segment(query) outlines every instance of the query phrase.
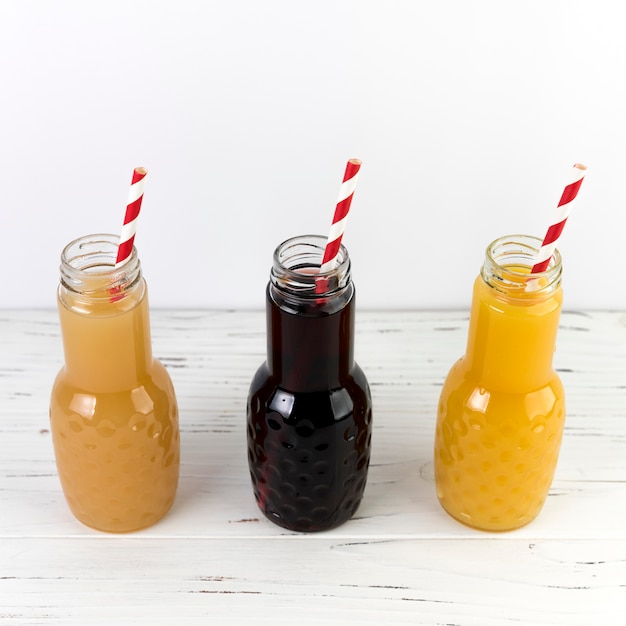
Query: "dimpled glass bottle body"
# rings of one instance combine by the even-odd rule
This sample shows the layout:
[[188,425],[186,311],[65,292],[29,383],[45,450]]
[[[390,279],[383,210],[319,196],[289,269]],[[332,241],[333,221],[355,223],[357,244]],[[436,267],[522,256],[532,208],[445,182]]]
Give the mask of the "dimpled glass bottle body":
[[437,491],[441,504],[450,515],[469,526],[490,531],[510,530],[527,524],[538,515],[546,499],[556,467],[565,420],[565,398],[562,384],[552,365],[562,301],[560,254],[556,250],[547,271],[537,274],[529,273],[542,241],[523,235],[499,238],[487,248],[484,264],[474,286],[466,353],[451,369],[444,384],[439,403],[434,456]]
[[267,320],[267,359],[257,371],[251,384],[247,406],[247,433],[249,466],[255,498],[262,512],[276,524],[294,531],[319,531],[336,527],[352,517],[360,504],[366,483],[371,447],[372,412],[371,397],[366,377],[354,360],[354,289],[347,250],[342,245],[336,269],[324,274],[318,274],[325,242],[322,237],[310,235],[289,239],[276,249],[266,294]]
[[111,235],[90,235],[68,244],[61,256],[61,276],[57,296],[65,361],[55,380],[51,395],[50,420],[58,473],[68,505],[77,519],[95,529],[111,532],[127,532],[146,527],[158,521],[172,506],[177,489],[179,470],[179,433],[177,405],[173,386],[168,373],[159,361],[152,356],[147,289],[135,248],[125,265],[114,268],[118,237]]

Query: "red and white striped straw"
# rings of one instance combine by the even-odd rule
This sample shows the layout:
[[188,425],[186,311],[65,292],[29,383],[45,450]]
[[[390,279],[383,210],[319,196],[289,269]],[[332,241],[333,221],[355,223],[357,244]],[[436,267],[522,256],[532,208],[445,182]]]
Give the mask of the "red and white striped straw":
[[325,249],[320,269],[320,273],[328,272],[335,267],[350,207],[352,201],[358,178],[358,174],[361,166],[361,161],[357,159],[350,159],[347,163],[345,172]]
[[147,170],[142,167],[134,168],[128,199],[123,226],[121,231],[115,267],[118,267],[125,263],[130,256],[133,248],[138,216],[140,212],[144,192],[145,178],[147,174]]
[[570,183],[565,187],[557,207],[557,213],[553,222],[548,229],[536,258],[530,273],[537,273],[545,271],[548,267],[558,240],[562,232],[571,209],[572,202],[576,197],[585,175],[586,166],[579,164],[575,164],[573,168]]

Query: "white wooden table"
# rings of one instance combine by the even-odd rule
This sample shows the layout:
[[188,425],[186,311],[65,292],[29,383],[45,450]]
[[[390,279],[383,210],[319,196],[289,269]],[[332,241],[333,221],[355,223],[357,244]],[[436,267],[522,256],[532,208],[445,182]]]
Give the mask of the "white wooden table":
[[558,469],[547,503],[538,519],[524,529],[504,534],[488,534],[466,528],[447,516],[436,501],[432,465],[432,446],[438,395],[449,366],[465,351],[468,312],[357,312],[356,358],[368,375],[373,395],[375,420],[372,462],[363,502],[355,518],[332,532],[308,535],[288,533],[264,519],[253,500],[246,461],[245,404],[249,380],[265,355],[265,312],[152,311],[153,351],[168,366],[177,391],[181,417],[182,463],[178,497],[169,515],[151,529],[128,535],[103,535],[76,522],[65,503],[55,469],[48,419],[48,400],[52,381],[63,360],[56,310],[44,311],[0,311],[0,624],[273,624],[410,624],[479,626],[544,624],[595,625],[626,624],[626,314],[622,312],[563,312],[555,361],[567,391],[568,416]]

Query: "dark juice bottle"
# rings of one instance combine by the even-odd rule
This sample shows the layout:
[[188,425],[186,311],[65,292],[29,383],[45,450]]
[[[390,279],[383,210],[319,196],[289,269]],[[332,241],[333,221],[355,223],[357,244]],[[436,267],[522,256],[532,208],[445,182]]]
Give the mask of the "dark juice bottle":
[[297,531],[319,531],[336,527],[352,517],[361,501],[366,482],[370,456],[372,417],[371,397],[364,373],[354,361],[354,290],[347,251],[341,247],[337,268],[323,275],[317,274],[325,242],[322,237],[305,236],[287,240],[276,249],[267,295],[267,360],[258,370],[251,384],[247,409],[248,458],[254,492],[258,505],[266,516],[280,526]]

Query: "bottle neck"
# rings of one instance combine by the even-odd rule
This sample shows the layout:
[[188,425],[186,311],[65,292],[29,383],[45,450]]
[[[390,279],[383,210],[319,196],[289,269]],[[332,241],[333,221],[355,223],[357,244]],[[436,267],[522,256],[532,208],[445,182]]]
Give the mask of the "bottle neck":
[[562,270],[560,254],[556,250],[547,271],[535,274],[529,273],[542,241],[525,235],[516,235],[497,239],[487,249],[484,264],[474,286],[466,359],[473,374],[485,388],[516,393],[539,388],[553,375],[552,362],[562,302],[561,277]]
[[288,240],[277,247],[267,290],[267,317],[268,367],[280,386],[295,392],[308,392],[326,390],[341,387],[354,368],[354,287],[351,279],[350,262],[346,248],[341,246],[335,269],[323,273],[319,272],[325,244],[324,237],[309,235]]
[[117,391],[135,386],[152,365],[152,356],[147,296],[147,288],[142,276],[138,255],[134,248],[126,264],[115,268],[118,238],[113,235],[90,235],[73,241],[62,251],[58,295],[58,304],[65,356],[65,371],[75,385],[91,391]]
[[484,262],[480,274],[484,282],[498,295],[504,300],[521,306],[525,303],[534,304],[548,299],[561,287],[562,273],[562,262],[560,252],[555,249],[545,272],[530,273],[542,243],[540,239],[525,235],[512,235],[496,239],[486,249]]
[[61,255],[59,296],[65,306],[75,312],[95,316],[107,316],[114,315],[134,307],[140,298],[143,283],[139,258],[135,247],[125,263],[119,267],[115,266],[119,237],[107,234],[97,234],[82,237],[71,242],[63,250]]

